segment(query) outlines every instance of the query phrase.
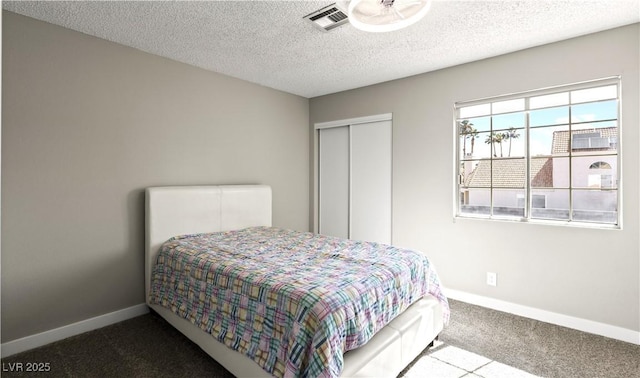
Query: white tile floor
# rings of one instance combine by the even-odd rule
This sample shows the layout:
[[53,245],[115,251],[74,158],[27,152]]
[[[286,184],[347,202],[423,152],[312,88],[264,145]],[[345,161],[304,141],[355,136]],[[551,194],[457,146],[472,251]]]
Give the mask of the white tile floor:
[[458,378],[462,377],[469,378],[536,378],[536,376],[510,366],[494,361],[482,356],[451,346],[440,345],[436,344],[435,348],[440,348],[430,354],[422,357],[407,371],[403,378],[424,378],[428,377],[441,378]]

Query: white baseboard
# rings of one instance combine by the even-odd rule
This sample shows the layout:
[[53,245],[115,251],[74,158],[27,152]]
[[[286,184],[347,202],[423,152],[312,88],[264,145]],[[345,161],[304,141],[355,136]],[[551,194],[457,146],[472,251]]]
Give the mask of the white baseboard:
[[635,344],[640,346],[640,332],[607,324],[561,314],[491,298],[464,292],[445,288],[444,292],[449,298],[476,305],[520,316],[577,330]]
[[144,303],[85,320],[61,327],[1,344],[1,349],[0,354],[2,358],[35,348],[76,335],[97,329],[145,314],[149,312],[148,306]]

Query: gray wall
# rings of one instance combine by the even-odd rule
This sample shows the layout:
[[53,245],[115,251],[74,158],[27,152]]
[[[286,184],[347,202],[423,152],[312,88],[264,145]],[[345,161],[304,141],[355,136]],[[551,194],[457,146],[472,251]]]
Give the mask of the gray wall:
[[[390,112],[393,116],[393,243],[422,250],[432,258],[447,288],[633,330],[640,331],[639,232],[639,154],[640,146],[638,106],[639,100],[639,24],[625,27],[387,83],[310,99],[310,124]],[[454,173],[453,106],[455,102],[613,76],[622,75],[623,210],[624,230],[607,230],[475,220],[453,220]],[[498,272],[498,287],[485,285],[486,271]],[[316,155],[310,166],[314,178],[318,161]],[[311,196],[317,198],[316,185],[312,178]],[[315,223],[316,206],[312,204],[311,221]],[[313,133],[311,146],[317,142]]]
[[274,225],[302,230],[309,230],[309,163],[308,99],[298,97],[185,65],[5,11],[3,15],[2,153],[2,343],[144,302],[143,260],[144,248],[143,190],[146,186],[241,183],[256,183],[272,185]]

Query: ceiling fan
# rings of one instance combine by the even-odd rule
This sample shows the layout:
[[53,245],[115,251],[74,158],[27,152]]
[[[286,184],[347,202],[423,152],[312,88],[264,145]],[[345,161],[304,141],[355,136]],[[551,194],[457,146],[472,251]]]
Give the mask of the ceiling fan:
[[349,21],[353,26],[361,30],[371,32],[387,32],[401,29],[411,25],[423,18],[429,10],[431,4],[431,0],[351,0],[348,5],[348,9],[347,13]]
[[317,27],[325,31],[331,30],[348,22],[358,29],[369,32],[387,32],[402,29],[415,23],[424,17],[428,12],[431,4],[431,0],[349,0],[335,3],[322,8],[304,17]]

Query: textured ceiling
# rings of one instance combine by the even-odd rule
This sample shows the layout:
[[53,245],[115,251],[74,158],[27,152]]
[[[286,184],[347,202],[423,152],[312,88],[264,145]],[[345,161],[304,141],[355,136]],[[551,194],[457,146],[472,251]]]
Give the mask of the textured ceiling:
[[386,33],[368,33],[360,31],[347,24],[329,32],[320,31],[301,17],[333,2],[328,1],[216,1],[194,2],[144,1],[134,2],[112,1],[73,1],[67,2],[3,1],[4,9],[209,70],[309,98],[409,76],[633,23],[640,22],[640,0],[574,0],[434,1],[425,19],[407,29]]

